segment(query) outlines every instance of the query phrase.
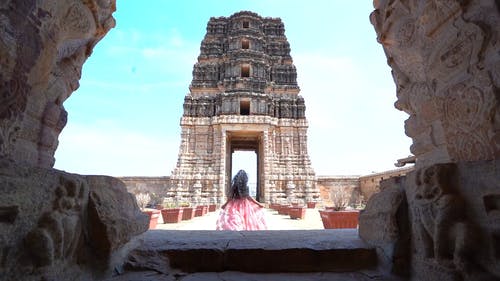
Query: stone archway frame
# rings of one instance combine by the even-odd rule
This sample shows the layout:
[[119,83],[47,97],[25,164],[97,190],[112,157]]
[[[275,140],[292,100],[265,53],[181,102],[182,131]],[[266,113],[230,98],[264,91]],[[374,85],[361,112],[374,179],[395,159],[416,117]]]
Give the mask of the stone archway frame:
[[236,151],[254,151],[257,155],[257,174],[256,201],[263,201],[266,188],[262,180],[264,176],[263,166],[265,166],[264,161],[263,137],[264,131],[258,130],[240,130],[238,131],[228,131],[226,134],[226,160],[226,172],[225,179],[226,195],[229,190],[231,182],[232,160],[232,154]]

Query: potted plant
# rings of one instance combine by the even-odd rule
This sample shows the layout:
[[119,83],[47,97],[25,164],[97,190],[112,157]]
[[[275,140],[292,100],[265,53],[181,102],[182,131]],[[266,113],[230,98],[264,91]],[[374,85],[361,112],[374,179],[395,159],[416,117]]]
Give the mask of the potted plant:
[[305,219],[306,209],[304,206],[293,206],[288,208],[288,215],[289,215],[291,219]]
[[283,215],[288,215],[289,209],[292,207],[288,205],[280,205],[278,208],[278,214]]
[[139,193],[135,195],[135,197],[139,207],[143,213],[147,214],[150,218],[149,229],[155,229],[157,225],[159,216],[160,215],[160,211],[155,209],[146,209],[146,205],[149,203],[150,199],[151,199],[149,194],[147,193]]
[[276,211],[279,209],[280,204],[275,203],[271,203],[270,205],[269,203],[269,208]]
[[327,207],[325,211],[319,210],[320,214],[325,229],[340,228],[357,228],[358,223],[359,211],[357,210],[346,210],[349,204],[350,196],[348,190],[344,189],[340,189],[332,192],[332,198],[333,206]]
[[178,223],[182,220],[183,216],[183,209],[173,202],[166,202],[168,203],[164,203],[164,207],[161,211],[162,216],[164,224],[165,223]]
[[195,214],[195,209],[187,202],[182,202],[184,203],[180,203],[180,206],[183,210],[182,216],[182,220],[189,220],[194,218]]
[[307,208],[314,209],[316,206],[316,202],[314,201],[308,201],[307,203],[306,201],[307,207]]
[[215,212],[217,209],[217,205],[214,203],[213,203],[209,205],[208,208],[208,212]]
[[208,213],[208,206],[206,205],[200,205],[196,207],[195,212],[195,216],[202,216]]

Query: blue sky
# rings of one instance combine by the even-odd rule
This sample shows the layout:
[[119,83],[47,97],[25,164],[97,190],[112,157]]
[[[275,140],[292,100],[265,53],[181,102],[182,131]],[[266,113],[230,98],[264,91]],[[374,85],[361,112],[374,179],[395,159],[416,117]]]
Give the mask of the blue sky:
[[82,174],[103,174],[117,176],[165,176],[170,174],[176,164],[180,142],[180,121],[184,96],[188,93],[193,65],[196,61],[209,17],[228,16],[241,10],[250,10],[263,16],[280,17],[284,23],[292,57],[297,68],[299,85],[307,106],[306,113],[309,123],[308,145],[313,167],[318,175],[364,174],[393,168],[396,159],[408,156],[411,140],[404,135],[403,122],[408,116],[392,107],[396,99],[395,88],[382,48],[376,41],[376,35],[369,21],[369,14],[373,10],[372,1],[348,1],[334,0],[314,1],[266,0],[236,1],[232,0],[196,1],[150,0],[146,1],[118,0],[117,10],[114,14],[117,24],[96,47],[84,66],[80,87],[63,105],[69,113],[68,122],[59,139],[55,168]]

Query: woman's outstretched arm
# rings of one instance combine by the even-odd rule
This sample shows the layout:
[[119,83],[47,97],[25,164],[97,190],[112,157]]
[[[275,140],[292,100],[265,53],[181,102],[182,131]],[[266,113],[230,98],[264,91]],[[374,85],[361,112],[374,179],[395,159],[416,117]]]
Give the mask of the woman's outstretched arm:
[[262,208],[264,208],[264,205],[263,205],[259,202],[254,199],[253,197],[249,196],[248,196],[252,202],[253,202]]

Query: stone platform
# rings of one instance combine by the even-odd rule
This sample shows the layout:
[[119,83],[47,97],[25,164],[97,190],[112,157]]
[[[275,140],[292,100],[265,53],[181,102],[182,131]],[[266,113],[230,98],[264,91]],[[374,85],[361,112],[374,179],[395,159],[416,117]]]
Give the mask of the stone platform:
[[194,231],[150,230],[141,236],[142,245],[131,253],[123,274],[110,280],[271,280],[377,280],[379,274],[375,271],[377,261],[374,249],[360,240],[356,229],[346,229],[344,230],[310,230],[264,231]]

